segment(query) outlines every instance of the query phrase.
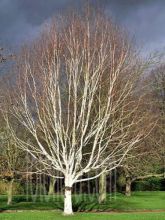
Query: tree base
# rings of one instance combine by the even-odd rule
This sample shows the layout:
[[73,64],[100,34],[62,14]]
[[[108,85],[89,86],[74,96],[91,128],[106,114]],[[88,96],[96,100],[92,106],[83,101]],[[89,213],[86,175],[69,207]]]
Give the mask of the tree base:
[[67,213],[63,212],[63,216],[73,216],[74,215],[73,211],[72,213]]

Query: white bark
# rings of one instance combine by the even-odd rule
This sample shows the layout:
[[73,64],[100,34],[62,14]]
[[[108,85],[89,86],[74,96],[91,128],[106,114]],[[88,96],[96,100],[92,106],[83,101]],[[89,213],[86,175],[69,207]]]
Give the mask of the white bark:
[[65,177],[65,188],[64,203],[64,215],[71,215],[73,214],[72,205],[72,187],[73,183],[72,176],[69,174],[68,173]]
[[71,196],[72,192],[71,194],[71,188],[67,187],[65,189],[64,204],[64,215],[72,215],[73,214],[72,205],[72,194]]

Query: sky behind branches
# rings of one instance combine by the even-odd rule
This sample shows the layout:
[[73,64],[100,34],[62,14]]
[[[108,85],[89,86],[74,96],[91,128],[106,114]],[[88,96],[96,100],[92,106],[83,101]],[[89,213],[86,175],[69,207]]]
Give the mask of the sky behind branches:
[[[46,22],[54,15],[68,8],[76,7],[80,8],[82,4],[83,0],[0,0],[0,44],[5,46],[10,47],[15,49],[23,43],[33,39],[38,35],[44,24]],[[164,26],[165,22],[165,0],[91,0],[93,4],[97,4],[98,1],[99,4],[104,6],[106,11],[109,15],[113,16],[115,20],[125,27],[136,39],[138,44],[142,49],[144,53],[148,53],[154,50],[159,50],[163,51],[165,47],[165,30]]]

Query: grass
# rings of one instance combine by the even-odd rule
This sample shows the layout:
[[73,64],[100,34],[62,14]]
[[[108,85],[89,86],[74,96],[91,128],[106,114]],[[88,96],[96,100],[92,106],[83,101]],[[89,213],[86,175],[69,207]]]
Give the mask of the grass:
[[124,213],[120,214],[104,214],[86,213],[76,214],[73,216],[68,217],[66,216],[62,216],[61,213],[58,213],[49,211],[37,212],[38,211],[32,212],[29,211],[29,212],[25,211],[27,212],[15,213],[1,213],[0,216],[0,220],[65,220],[63,219],[68,220],[165,220],[165,213],[148,213],[128,214]]
[[[91,195],[73,195],[73,208],[75,212],[78,211],[74,216],[69,217],[65,217],[61,215],[61,211],[63,208],[63,196],[46,196],[36,197],[34,196],[27,199],[26,196],[14,196],[14,200],[11,206],[6,205],[7,196],[0,196],[0,220],[34,220],[54,220],[52,219],[60,220],[64,219],[69,220],[71,219],[76,220],[125,220],[165,220],[165,192],[159,192],[134,192],[131,197],[126,197],[122,194],[110,195],[107,196],[107,200],[104,204],[100,205],[98,203],[97,196]],[[8,211],[17,210],[17,212],[6,213],[7,209]],[[132,211],[140,213],[128,213]],[[88,211],[88,213],[82,212],[80,211]],[[158,211],[151,213],[149,211]],[[141,212],[147,211],[145,214]],[[113,214],[113,211],[118,212]],[[121,213],[123,212],[129,212],[127,213]],[[102,211],[103,213],[99,213]],[[107,212],[111,211],[111,213]]]

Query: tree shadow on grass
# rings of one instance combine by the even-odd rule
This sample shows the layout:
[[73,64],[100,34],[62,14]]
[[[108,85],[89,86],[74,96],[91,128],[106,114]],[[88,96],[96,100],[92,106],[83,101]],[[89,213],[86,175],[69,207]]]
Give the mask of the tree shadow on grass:
[[58,209],[62,210],[63,208],[63,199],[60,197],[57,199],[53,197],[45,197],[45,200],[44,198],[36,197],[34,198],[30,196],[28,198],[25,196],[14,196],[13,198],[13,202],[11,205],[7,205],[7,197],[0,198],[0,212],[11,210],[51,210]]

